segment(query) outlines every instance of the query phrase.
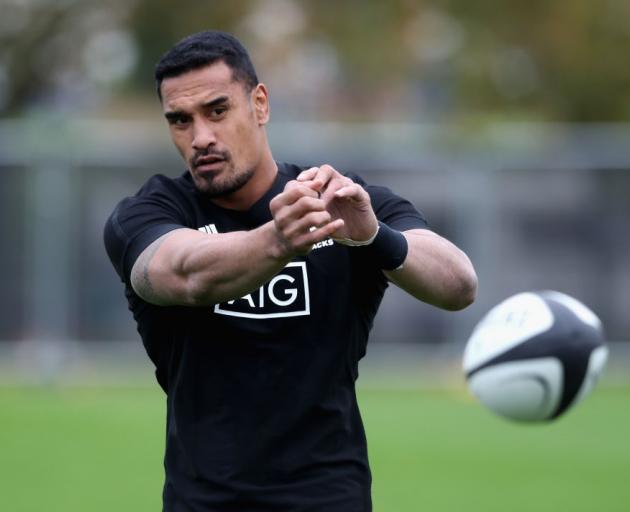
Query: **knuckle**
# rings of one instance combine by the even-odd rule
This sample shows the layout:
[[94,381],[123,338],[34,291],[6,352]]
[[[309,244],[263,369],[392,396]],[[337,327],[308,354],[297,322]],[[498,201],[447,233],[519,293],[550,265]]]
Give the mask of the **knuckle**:
[[283,234],[292,246],[295,242],[295,238],[298,236],[299,232],[296,226],[292,225],[288,225],[283,231]]
[[315,196],[316,192],[302,182],[295,182],[295,185],[291,188],[292,196],[296,201],[300,199],[305,196]]
[[302,196],[295,204],[297,209],[301,212],[305,212],[315,210],[320,210],[321,206],[318,204],[322,201],[314,197],[310,196]]
[[285,209],[279,209],[274,216],[274,221],[276,225],[277,226],[281,229],[284,229],[288,222],[288,214]]
[[276,196],[270,201],[269,206],[272,213],[272,214],[278,210],[281,206],[281,200],[280,196]]
[[305,217],[309,226],[319,226],[327,222],[326,218],[328,214],[325,212],[313,212]]
[[287,182],[284,188],[284,192],[288,192],[294,189],[300,185],[300,183],[299,182],[295,180],[290,180],[292,181]]

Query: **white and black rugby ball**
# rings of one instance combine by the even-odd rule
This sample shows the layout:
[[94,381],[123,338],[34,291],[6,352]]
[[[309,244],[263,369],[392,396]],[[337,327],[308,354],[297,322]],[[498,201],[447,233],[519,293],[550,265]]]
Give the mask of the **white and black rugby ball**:
[[463,366],[469,389],[483,404],[496,413],[509,419],[521,421],[541,421],[555,419],[590,393],[602,372],[608,357],[601,322],[591,310],[574,298],[560,292],[546,291],[520,293],[505,300],[490,310],[476,326],[465,348]]

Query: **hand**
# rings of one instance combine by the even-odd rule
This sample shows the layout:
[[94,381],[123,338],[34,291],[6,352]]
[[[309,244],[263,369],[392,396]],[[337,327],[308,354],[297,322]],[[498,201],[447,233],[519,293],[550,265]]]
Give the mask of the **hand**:
[[310,251],[315,243],[324,240],[343,227],[344,220],[340,218],[333,219],[319,193],[312,186],[296,181],[289,181],[282,192],[272,199],[270,203],[270,209],[272,214],[281,256],[286,257],[291,257],[297,254],[305,255]]
[[312,190],[320,193],[320,198],[324,202],[326,210],[330,215],[331,220],[343,220],[343,224],[332,233],[332,238],[343,244],[343,239],[350,239],[356,242],[363,242],[374,236],[378,228],[378,221],[372,208],[369,195],[364,188],[341,174],[329,165],[324,165],[305,170],[297,177],[297,181],[306,185]]

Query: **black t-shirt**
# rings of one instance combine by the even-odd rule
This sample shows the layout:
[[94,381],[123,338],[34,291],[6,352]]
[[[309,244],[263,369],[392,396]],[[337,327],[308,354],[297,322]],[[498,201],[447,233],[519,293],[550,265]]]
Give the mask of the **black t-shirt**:
[[[105,244],[111,261],[125,285],[126,295],[147,353],[155,365],[157,380],[167,394],[167,432],[165,462],[164,509],[170,512],[225,511],[258,512],[266,511],[363,512],[371,511],[370,477],[365,436],[355,394],[359,360],[365,353],[369,331],[387,284],[384,274],[370,260],[369,251],[338,244],[329,239],[317,244],[306,257],[297,257],[265,285],[240,299],[205,307],[160,307],[145,302],[135,294],[130,284],[130,271],[137,257],[150,243],[171,230],[186,227],[213,234],[255,228],[271,220],[269,201],[303,170],[296,165],[280,164],[278,175],[270,190],[246,212],[223,209],[197,193],[189,173],[174,179],[159,175],[150,178],[137,194],[120,202],[105,226]],[[347,175],[368,190],[377,218],[399,231],[427,227],[423,216],[409,203],[386,188],[366,185],[357,175]]]

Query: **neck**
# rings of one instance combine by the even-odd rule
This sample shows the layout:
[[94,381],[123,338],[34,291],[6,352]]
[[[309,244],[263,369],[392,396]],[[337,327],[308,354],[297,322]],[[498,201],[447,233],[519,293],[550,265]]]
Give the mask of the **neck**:
[[219,197],[211,199],[215,204],[223,208],[242,211],[249,209],[255,203],[270,189],[274,182],[278,171],[277,165],[273,159],[270,149],[267,147],[259,164],[255,169],[253,174],[249,181],[241,188],[228,196]]

